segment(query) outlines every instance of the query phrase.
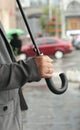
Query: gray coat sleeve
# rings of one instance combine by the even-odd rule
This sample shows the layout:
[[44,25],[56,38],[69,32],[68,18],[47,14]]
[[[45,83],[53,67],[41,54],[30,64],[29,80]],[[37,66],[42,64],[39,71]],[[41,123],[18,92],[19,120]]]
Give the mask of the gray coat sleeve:
[[20,61],[15,63],[16,62],[9,64],[0,64],[0,91],[12,89],[19,88],[25,84],[26,82],[39,81],[41,78],[36,65],[34,59],[35,58],[31,59],[30,59],[25,62],[24,61]]

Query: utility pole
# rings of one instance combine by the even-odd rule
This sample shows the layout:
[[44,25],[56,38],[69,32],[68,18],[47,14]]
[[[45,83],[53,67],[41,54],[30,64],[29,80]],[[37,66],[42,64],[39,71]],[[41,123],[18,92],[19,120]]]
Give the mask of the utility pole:
[[56,36],[58,36],[58,7],[56,5],[55,11],[56,23]]
[[50,21],[52,17],[52,4],[53,4],[52,0],[49,0],[49,17]]
[[62,27],[62,38],[66,37],[65,36],[65,20],[64,11],[64,7],[63,9],[64,5],[64,2],[65,1],[61,0],[61,15]]

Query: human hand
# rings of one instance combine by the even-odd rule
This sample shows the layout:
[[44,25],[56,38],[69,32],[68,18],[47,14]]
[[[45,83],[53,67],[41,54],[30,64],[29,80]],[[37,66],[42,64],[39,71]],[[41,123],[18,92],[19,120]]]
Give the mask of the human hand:
[[38,68],[39,72],[41,76],[41,78],[51,78],[53,75],[53,60],[47,56],[45,55],[41,55],[43,56],[36,56],[35,59],[36,64]]

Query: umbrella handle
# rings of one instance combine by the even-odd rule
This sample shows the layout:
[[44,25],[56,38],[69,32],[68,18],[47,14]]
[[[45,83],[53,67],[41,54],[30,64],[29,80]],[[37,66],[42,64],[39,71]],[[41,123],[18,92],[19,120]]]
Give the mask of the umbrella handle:
[[64,93],[67,89],[68,85],[68,81],[66,75],[64,73],[60,73],[59,76],[62,82],[61,88],[58,88],[55,86],[52,78],[45,79],[49,89],[50,89],[50,91],[54,93],[59,95]]
[[[63,73],[62,73],[59,75],[62,82],[62,84],[61,88],[58,88],[55,86],[53,81],[52,78],[49,78],[45,79],[49,89],[50,89],[50,91],[56,94],[61,94],[65,92],[67,90],[68,86],[68,81],[66,75]],[[19,9],[21,13],[26,26],[26,28],[27,28],[30,35],[31,39],[36,51],[34,51],[38,54],[37,55],[41,56],[39,55],[43,55],[40,53],[40,51],[37,46],[33,37],[32,33],[28,24],[28,22],[26,18],[21,5],[19,0],[16,0],[19,7]]]

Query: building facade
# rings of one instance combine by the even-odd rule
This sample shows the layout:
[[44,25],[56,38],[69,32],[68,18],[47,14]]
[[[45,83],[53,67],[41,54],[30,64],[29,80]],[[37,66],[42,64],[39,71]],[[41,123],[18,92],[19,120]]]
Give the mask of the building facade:
[[[80,33],[80,10],[79,12],[80,8],[80,0],[68,0],[70,1],[66,0],[44,0],[45,1],[41,0],[30,0],[29,3],[25,3],[28,1],[26,0],[22,0],[22,4],[24,5],[23,8],[26,4],[27,7],[27,9],[25,6],[25,11],[27,16],[29,17],[29,21],[31,28],[34,34],[35,33],[36,35],[37,31],[41,31],[38,24],[39,20],[38,22],[39,19],[38,19],[41,14],[42,16],[42,7],[46,5],[49,5],[49,1],[52,3],[52,6],[58,6],[56,5],[60,6],[61,10],[61,14],[62,28],[62,37],[66,37],[66,35],[74,34],[79,33]],[[38,29],[35,28],[39,27],[38,28]]]
[[61,4],[62,14],[62,21],[63,25],[62,23],[63,28],[62,26],[63,32],[63,36],[67,35],[71,35],[80,34],[80,0],[68,0],[70,1],[66,0],[61,0]]
[[[80,32],[80,0],[43,0],[45,1],[41,0],[20,0],[21,3],[23,7],[23,9],[25,13],[26,17],[28,17],[29,23],[33,33],[36,34],[37,34],[37,33],[42,31],[40,27],[39,26],[39,18],[41,14],[42,16],[42,10],[43,6],[48,5],[49,5],[49,1],[53,2],[52,3],[52,6],[58,5],[58,7],[60,2],[61,12],[62,29],[62,37],[67,36],[65,35],[70,35],[72,33],[76,33]],[[0,0],[0,19],[2,22],[4,26],[5,30],[7,30],[11,28],[20,28],[24,30],[26,32],[25,24],[24,23],[21,15],[19,11],[18,6],[16,6],[16,0],[7,0],[7,2],[4,0]]]
[[[2,22],[5,29],[6,30],[8,30],[12,28],[19,28],[23,29],[26,33],[26,29],[22,19],[22,17],[19,11],[18,7],[16,3],[16,0],[10,0],[4,1],[6,0],[0,0],[0,19]],[[41,14],[42,16],[42,10],[43,6],[49,5],[49,0],[43,0],[45,1],[41,0],[20,0],[21,3],[26,16],[27,17],[28,17],[29,22],[33,33],[36,34],[39,32],[41,32],[41,28],[39,26],[39,18]],[[54,2],[57,6],[57,4],[59,0],[50,0],[54,6]]]
[[0,20],[2,23],[6,31],[7,30],[11,28],[16,28],[16,12],[15,8],[16,10],[15,5],[15,0],[0,0]]
[[[31,30],[35,37],[38,33],[42,33],[42,30],[39,23],[39,19],[42,14],[43,16],[43,7],[47,6],[51,7],[48,5],[53,4],[51,6],[57,5],[55,6],[57,6],[59,2],[59,0],[29,0],[27,3],[27,0],[21,0],[21,3],[26,16],[28,19]],[[16,16],[17,22],[17,26],[23,28],[26,33],[26,29],[25,26],[23,22],[23,20],[20,14],[20,12],[17,7],[17,12]],[[50,8],[49,15],[52,16],[51,11],[51,10]]]
[[60,0],[20,0],[23,6],[26,7],[36,7],[48,5],[51,1],[52,4],[58,5]]

